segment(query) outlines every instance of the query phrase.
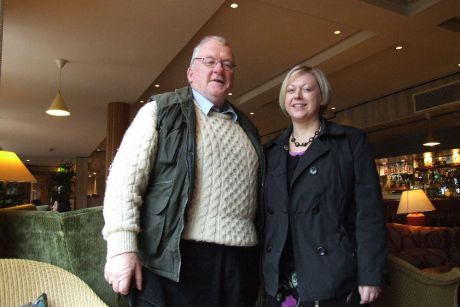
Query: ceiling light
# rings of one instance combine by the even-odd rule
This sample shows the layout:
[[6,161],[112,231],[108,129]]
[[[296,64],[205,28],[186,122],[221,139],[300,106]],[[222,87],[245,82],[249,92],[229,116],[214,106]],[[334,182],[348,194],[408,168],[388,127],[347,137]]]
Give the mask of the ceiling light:
[[141,100],[138,102],[143,103],[144,103],[144,100]]
[[237,3],[233,3],[229,6],[234,9],[238,8],[239,5]]
[[159,88],[160,86],[160,84],[155,84],[154,87]]
[[48,114],[54,116],[67,116],[71,115],[65,103],[61,94],[61,85],[62,69],[68,61],[61,59],[57,60],[56,59],[56,63],[59,68],[59,84],[58,91],[50,106],[46,112]]
[[228,96],[232,96],[232,95],[231,91],[229,94],[228,92]]
[[336,110],[336,107],[331,107],[331,110]]
[[254,115],[255,113],[254,112],[250,112],[250,115]]
[[400,50],[404,48],[401,46],[396,46],[395,48],[396,50]]
[[336,30],[333,32],[336,36],[337,35],[341,34],[341,31],[340,30]]
[[432,147],[439,145],[440,145],[440,142],[436,140],[435,139],[432,132],[431,119],[431,117],[429,113],[428,114],[427,112],[426,117],[428,121],[427,132],[425,143],[424,141],[423,146]]

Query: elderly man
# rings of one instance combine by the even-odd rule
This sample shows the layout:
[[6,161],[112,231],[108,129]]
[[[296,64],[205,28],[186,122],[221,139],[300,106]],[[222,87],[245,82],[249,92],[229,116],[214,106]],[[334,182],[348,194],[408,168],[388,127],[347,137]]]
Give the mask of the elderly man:
[[227,101],[226,97],[233,85],[235,64],[232,52],[223,37],[209,36],[203,39],[194,50],[187,74],[189,87],[156,96],[139,111],[125,135],[110,169],[104,203],[104,224],[103,235],[107,242],[107,259],[104,276],[115,292],[129,295],[136,306],[199,306],[214,307],[255,306],[259,280],[259,257],[255,220],[264,168],[262,151],[257,131],[247,118]]

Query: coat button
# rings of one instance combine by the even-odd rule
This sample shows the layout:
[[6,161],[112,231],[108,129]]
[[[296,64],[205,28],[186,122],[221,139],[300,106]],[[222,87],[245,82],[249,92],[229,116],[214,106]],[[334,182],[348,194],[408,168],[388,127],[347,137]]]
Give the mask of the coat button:
[[320,212],[320,207],[317,205],[315,205],[312,209],[312,213],[316,215],[317,214]]
[[272,251],[272,247],[270,246],[268,246],[266,250],[268,254],[269,253]]
[[283,148],[285,151],[288,151],[289,149],[288,145],[284,145]]
[[317,168],[313,166],[311,167],[310,167],[309,171],[311,175],[316,175],[317,173]]
[[324,247],[320,246],[318,248],[317,246],[317,251],[320,256],[322,256],[326,255],[327,251]]

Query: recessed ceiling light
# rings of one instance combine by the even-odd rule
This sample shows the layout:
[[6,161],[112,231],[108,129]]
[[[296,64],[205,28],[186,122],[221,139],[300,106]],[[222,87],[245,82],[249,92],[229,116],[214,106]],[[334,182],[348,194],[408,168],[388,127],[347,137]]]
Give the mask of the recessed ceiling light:
[[233,3],[229,6],[234,9],[238,8],[239,5],[237,3]]
[[341,30],[336,30],[333,32],[336,36],[337,35],[341,34]]
[[[460,68],[460,63],[458,64],[457,64]],[[1,117],[0,116],[0,118],[1,118]]]
[[30,162],[30,159],[26,159],[26,162]]
[[229,91],[228,96],[232,96],[232,93],[230,92]]
[[248,113],[251,115],[252,115],[256,114],[253,112]]
[[331,110],[335,110],[337,108],[335,107],[331,107]]
[[157,88],[159,88],[161,86],[158,84],[153,85]]
[[144,100],[141,100],[138,102],[143,103],[144,103]]
[[399,46],[394,47],[396,48],[394,49],[399,50],[403,49],[403,47],[399,45]]

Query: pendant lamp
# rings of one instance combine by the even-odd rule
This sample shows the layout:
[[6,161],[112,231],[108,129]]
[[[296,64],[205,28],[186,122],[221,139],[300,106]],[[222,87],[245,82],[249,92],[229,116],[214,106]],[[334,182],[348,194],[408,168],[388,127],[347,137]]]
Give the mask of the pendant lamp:
[[58,91],[50,106],[46,112],[48,114],[54,116],[67,116],[71,115],[65,103],[61,94],[61,86],[62,68],[66,65],[67,61],[63,59],[58,59],[60,60],[56,60],[56,63],[59,68],[59,86]]
[[439,145],[440,145],[440,142],[436,140],[435,139],[432,132],[431,117],[429,113],[428,113],[425,115],[428,121],[427,131],[425,143],[424,141],[423,146],[432,147]]

